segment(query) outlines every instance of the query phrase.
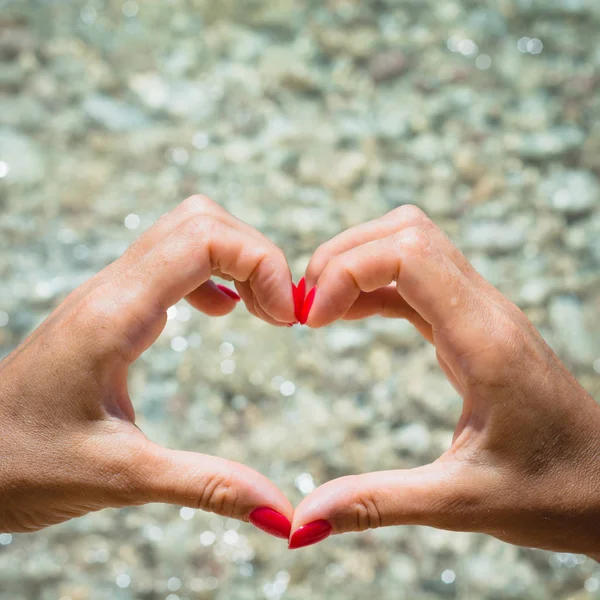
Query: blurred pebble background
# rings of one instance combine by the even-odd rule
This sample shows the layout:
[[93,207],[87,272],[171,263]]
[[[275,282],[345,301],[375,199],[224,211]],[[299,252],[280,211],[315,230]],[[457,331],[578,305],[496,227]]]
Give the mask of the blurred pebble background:
[[[0,0],[0,357],[9,353],[68,292],[119,256],[141,232],[188,195],[202,191],[269,236],[284,249],[298,279],[315,247],[340,231],[408,202],[417,204],[439,223],[488,279],[522,307],[583,384],[600,400],[600,3],[596,0],[125,0]],[[131,391],[143,431],[167,446],[217,454],[246,463],[272,478],[296,503],[320,483],[348,473],[417,466],[435,459],[449,444],[462,404],[436,365],[434,353],[405,322],[340,323],[325,330],[276,330],[248,316],[242,306],[226,319],[207,319],[182,304],[172,308],[164,334],[131,370]],[[315,548],[294,552],[250,526],[179,507],[156,506],[103,512],[31,536],[0,534],[0,600],[252,600],[361,599],[586,600],[600,598],[600,566],[582,556],[517,549],[488,538],[417,528],[397,528],[333,538]]]

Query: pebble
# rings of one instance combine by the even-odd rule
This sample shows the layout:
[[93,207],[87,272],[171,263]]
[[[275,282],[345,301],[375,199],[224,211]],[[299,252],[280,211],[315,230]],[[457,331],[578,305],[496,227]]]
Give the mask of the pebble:
[[421,456],[427,453],[431,444],[431,435],[427,426],[422,423],[411,423],[393,432],[393,447],[397,452],[406,453],[417,456]]
[[46,158],[42,148],[32,138],[21,133],[15,129],[5,127],[0,129],[0,161],[6,164],[6,182],[17,184],[34,184],[43,180],[46,170]]
[[525,159],[540,160],[545,160],[562,156],[570,152],[581,148],[586,138],[586,136],[581,129],[571,126],[560,126],[547,131],[526,134],[516,139],[514,144],[515,148],[521,157]]
[[406,72],[409,66],[409,62],[407,58],[402,52],[396,51],[380,52],[370,59],[369,66],[369,74],[376,84],[396,79]]
[[587,214],[596,208],[600,208],[600,184],[597,179],[592,173],[585,171],[567,171],[556,175],[541,184],[543,190],[548,193],[548,202],[553,209],[569,217],[577,217]]
[[327,345],[335,354],[342,354],[368,346],[372,338],[372,334],[367,330],[360,328],[345,327],[339,326],[335,326],[330,329],[327,334]]
[[467,246],[479,250],[486,251],[492,253],[506,253],[513,252],[521,248],[525,244],[526,238],[526,232],[521,226],[514,224],[495,222],[482,222],[469,224],[464,233],[464,239]]
[[83,106],[84,110],[87,114],[94,122],[111,131],[116,132],[122,132],[135,130],[147,124],[147,120],[139,110],[132,106],[104,95],[98,94],[94,94],[85,99]]

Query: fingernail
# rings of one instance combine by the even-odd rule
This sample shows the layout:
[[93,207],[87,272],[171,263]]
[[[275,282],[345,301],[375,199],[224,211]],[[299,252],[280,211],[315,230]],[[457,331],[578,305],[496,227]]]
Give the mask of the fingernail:
[[225,286],[220,284],[216,284],[220,291],[221,291],[229,297],[237,302],[238,302],[242,299],[241,298],[237,293]]
[[299,321],[302,325],[306,324],[312,307],[315,299],[316,291],[316,287],[314,287],[308,294],[305,298]]
[[250,522],[256,527],[269,534],[284,539],[288,539],[291,529],[291,522],[282,514],[268,507],[259,507],[252,512],[249,517]]
[[292,293],[294,305],[294,315],[297,320],[298,318],[299,311],[298,302],[298,298],[297,287],[292,281]]
[[299,322],[302,311],[305,295],[305,280],[306,279],[302,278],[297,286],[293,284],[294,314],[297,320]]
[[299,528],[292,536],[289,543],[289,549],[296,549],[315,544],[325,539],[331,535],[332,531],[332,526],[327,520],[317,520]]
[[306,282],[305,277],[302,277],[298,284],[297,288],[299,297],[300,297],[303,301],[306,293]]

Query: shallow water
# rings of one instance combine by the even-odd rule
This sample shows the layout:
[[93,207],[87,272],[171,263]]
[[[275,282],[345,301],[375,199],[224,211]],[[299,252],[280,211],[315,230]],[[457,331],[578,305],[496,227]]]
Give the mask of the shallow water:
[[[409,202],[423,207],[451,236],[484,275],[524,309],[584,385],[600,400],[600,4],[595,0],[410,1],[174,0],[160,2],[0,0],[0,356],[6,355],[73,288],[120,255],[143,229],[189,194],[203,191],[282,246],[298,279],[315,247],[341,230]],[[212,453],[241,461],[266,474],[296,503],[316,485],[343,474],[427,464],[447,448],[461,403],[438,369],[432,352],[405,323],[374,320],[321,330],[273,330],[239,310],[227,318],[209,320],[180,305],[173,312],[162,337],[132,370],[131,389],[142,429],[154,440],[173,447]],[[514,548],[486,537],[416,528],[397,528],[335,538],[295,554],[250,526],[176,507],[156,506],[103,512],[29,536],[0,534],[0,600],[352,599],[583,599],[600,598],[600,566],[584,557]]]

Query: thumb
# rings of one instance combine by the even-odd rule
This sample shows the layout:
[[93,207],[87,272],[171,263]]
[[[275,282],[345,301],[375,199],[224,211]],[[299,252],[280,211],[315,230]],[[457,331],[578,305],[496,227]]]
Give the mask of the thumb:
[[190,507],[249,522],[266,532],[285,539],[289,537],[293,508],[283,493],[267,478],[253,469],[227,459],[191,452],[170,450],[148,441],[135,459],[137,504],[158,502]]
[[396,525],[424,525],[458,531],[477,531],[477,515],[481,513],[481,500],[484,496],[479,491],[483,483],[481,478],[472,473],[467,477],[463,466],[452,460],[445,461],[441,459],[429,465],[411,470],[384,471],[335,479],[319,487],[303,500],[295,510],[289,547],[294,549],[320,542],[330,535]]

